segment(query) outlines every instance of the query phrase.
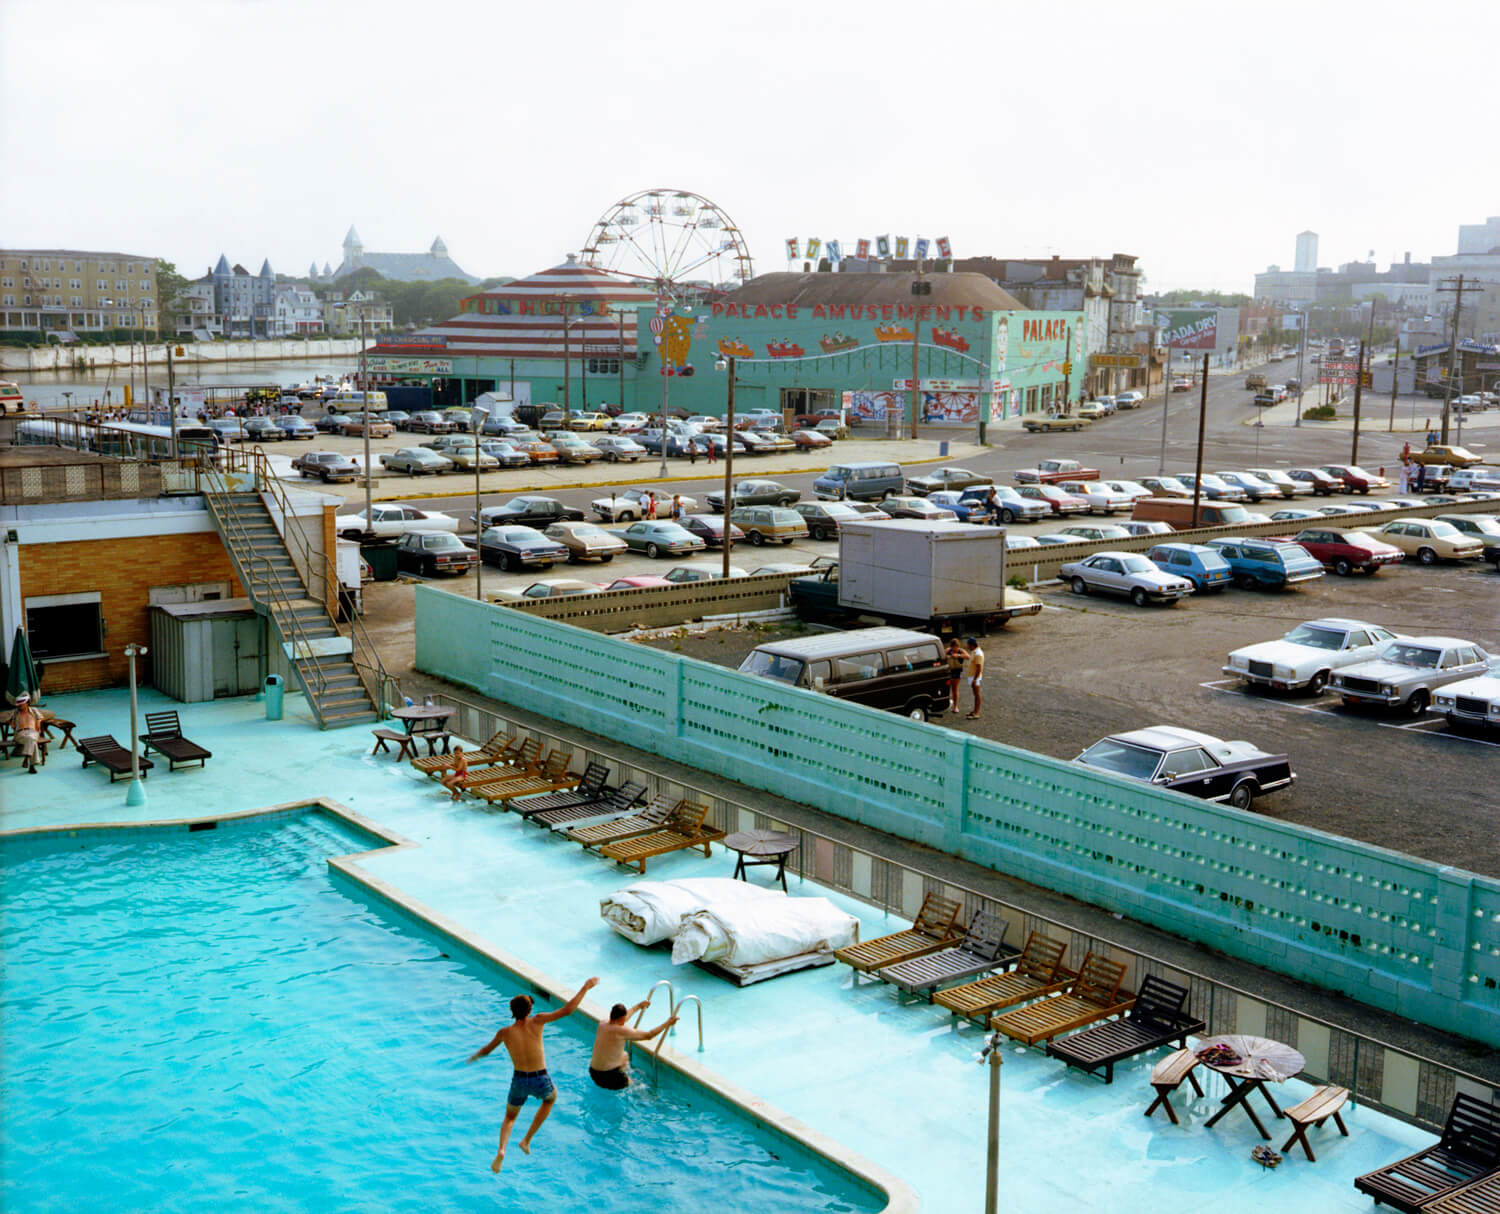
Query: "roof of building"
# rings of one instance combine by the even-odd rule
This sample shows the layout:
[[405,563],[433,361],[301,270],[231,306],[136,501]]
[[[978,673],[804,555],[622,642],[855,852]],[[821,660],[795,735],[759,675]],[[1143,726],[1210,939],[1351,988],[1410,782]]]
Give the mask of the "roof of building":
[[222,254],[214,267],[212,273],[217,274],[229,274],[231,271],[226,255]]
[[460,268],[450,257],[429,252],[419,253],[394,253],[362,252],[353,260],[345,259],[333,274],[334,279],[338,279],[365,268],[372,268],[386,278],[401,282],[432,281],[451,278],[474,284],[480,280]]
[[[725,301],[740,304],[794,304],[801,305],[865,303],[884,304],[911,304],[911,287],[918,277],[915,273],[807,273],[777,272],[760,275],[728,294]],[[920,302],[937,306],[969,306],[994,311],[1026,310],[1024,305],[985,275],[974,273],[936,273],[923,275],[923,281],[931,284],[931,293]]]
[[362,243],[354,226],[352,224],[343,242],[344,246],[348,246],[361,247]]

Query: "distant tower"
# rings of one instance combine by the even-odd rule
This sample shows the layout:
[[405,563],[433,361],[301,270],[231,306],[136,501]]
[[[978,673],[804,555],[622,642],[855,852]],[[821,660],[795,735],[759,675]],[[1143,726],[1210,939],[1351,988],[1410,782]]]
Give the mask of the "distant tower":
[[363,248],[362,243],[353,225],[352,224],[343,242],[344,262],[351,269],[357,268],[362,260]]
[[1294,270],[1299,273],[1314,273],[1317,267],[1318,245],[1318,235],[1311,231],[1304,231],[1296,236],[1296,248]]
[[448,256],[448,250],[440,235],[435,238],[429,250],[430,255],[434,258],[440,258]]
[[316,263],[314,260],[310,265],[308,275],[310,281],[316,281],[319,276],[319,271]]

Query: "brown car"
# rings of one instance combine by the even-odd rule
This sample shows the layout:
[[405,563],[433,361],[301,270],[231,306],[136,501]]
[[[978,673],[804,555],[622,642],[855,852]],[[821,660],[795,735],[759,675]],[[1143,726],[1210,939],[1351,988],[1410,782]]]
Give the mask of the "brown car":
[[512,446],[529,457],[533,465],[558,463],[560,458],[558,450],[549,443],[538,440],[512,442]]
[[[371,417],[368,422],[368,433],[370,438],[384,438],[393,436],[396,432],[393,424],[379,417]],[[346,436],[360,436],[365,433],[366,421],[362,416],[353,416],[340,426],[340,432]]]

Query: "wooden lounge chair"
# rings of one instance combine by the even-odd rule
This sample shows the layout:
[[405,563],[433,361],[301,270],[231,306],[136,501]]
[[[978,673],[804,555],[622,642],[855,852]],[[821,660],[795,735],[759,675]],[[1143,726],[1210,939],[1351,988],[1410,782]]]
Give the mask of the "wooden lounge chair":
[[1438,1143],[1376,1171],[1355,1178],[1354,1186],[1374,1201],[1411,1214],[1477,1180],[1500,1168],[1500,1107],[1484,1103],[1469,1094],[1456,1094]]
[[1177,1116],[1170,1097],[1185,1080],[1190,1082],[1197,1096],[1202,1097],[1205,1093],[1193,1072],[1200,1062],[1195,1051],[1190,1048],[1181,1048],[1159,1061],[1154,1068],[1149,1081],[1156,1094],[1152,1102],[1145,1110],[1145,1116],[1150,1118],[1158,1107],[1164,1108],[1173,1124],[1179,1124]]
[[201,767],[206,765],[206,759],[213,756],[210,751],[184,737],[181,732],[179,717],[176,709],[158,712],[147,712],[146,717],[148,730],[138,738],[145,749],[154,749],[169,760],[169,773],[181,764],[196,763]]
[[1422,1206],[1423,1214],[1491,1214],[1500,1209],[1500,1169],[1496,1169],[1477,1180],[1452,1191],[1441,1197]]
[[866,973],[951,946],[961,939],[962,933],[956,926],[961,907],[957,901],[935,893],[927,893],[911,929],[883,936],[835,950],[834,957],[848,965],[858,974]]
[[895,986],[907,995],[922,996],[931,1004],[939,986],[987,973],[1017,960],[1018,954],[1003,941],[1009,923],[994,912],[976,911],[962,940],[955,946],[920,956],[877,970],[876,977]]
[[607,764],[593,759],[587,763],[583,774],[576,786],[569,790],[528,796],[524,802],[510,806],[513,811],[521,813],[523,817],[554,808],[562,808],[602,798],[609,790],[607,783],[609,769]]
[[[107,768],[111,773],[111,784],[120,776],[129,776],[131,772],[131,754],[113,736],[105,735],[79,740],[78,746],[82,756],[82,766],[86,768],[92,761]],[[142,753],[138,758],[141,779],[145,780],[154,763]]]
[[592,801],[535,812],[527,811],[526,820],[542,827],[554,829],[597,819],[617,820],[629,814],[645,796],[647,786],[642,782],[628,782]]
[[1090,954],[1085,957],[1078,976],[1067,990],[992,1019],[990,1027],[1030,1046],[1129,1010],[1133,1000],[1118,991],[1127,966]]
[[1186,1036],[1204,1031],[1205,1024],[1183,1010],[1189,994],[1188,990],[1154,976],[1148,976],[1142,982],[1133,1004],[1123,1017],[1048,1043],[1045,1053],[1089,1074],[1101,1074],[1106,1085],[1112,1083],[1115,1063],[1175,1042],[1179,1048],[1186,1048]]
[[1060,967],[1067,945],[1033,931],[1027,940],[1015,969],[1007,973],[990,975],[975,982],[949,988],[936,994],[935,1003],[988,1029],[992,1013],[1066,988],[1076,976]]
[[[466,752],[470,762],[481,762],[486,765],[503,764],[510,762],[510,757],[519,752],[523,740],[519,734],[508,734],[503,730],[496,733],[478,748]],[[418,758],[413,756],[411,764],[414,768],[428,775],[441,774],[451,769],[455,761],[452,753]]]
[[536,772],[530,775],[521,773],[478,785],[465,785],[466,792],[493,805],[496,801],[506,806],[514,798],[541,793],[547,793],[575,787],[582,778],[568,770],[572,760],[572,752],[554,749]]
[[704,824],[707,806],[686,801],[670,815],[661,829],[611,843],[601,848],[601,855],[622,864],[635,865],[643,876],[648,859],[685,850],[701,848],[706,858],[711,856],[711,842],[724,838],[725,831]]
[[[1317,1161],[1306,1134],[1310,1128],[1320,1127],[1332,1116],[1342,1136],[1348,1137],[1349,1133],[1342,1119],[1341,1111],[1349,1096],[1348,1089],[1332,1084],[1320,1085],[1307,1099],[1283,1111],[1296,1129],[1280,1150],[1284,1156],[1300,1141],[1309,1162]],[[1500,1200],[1491,1208],[1500,1209]]]
[[541,743],[539,739],[527,739],[515,762],[509,764],[493,763],[477,768],[470,767],[459,785],[464,789],[514,776],[535,775],[540,771],[545,761],[541,753]]
[[[586,848],[599,847],[637,835],[642,835],[661,827],[678,808],[691,804],[685,800],[675,799],[666,794],[660,794],[638,812],[611,822],[566,828],[566,835]],[[708,809],[704,806],[705,816]]]

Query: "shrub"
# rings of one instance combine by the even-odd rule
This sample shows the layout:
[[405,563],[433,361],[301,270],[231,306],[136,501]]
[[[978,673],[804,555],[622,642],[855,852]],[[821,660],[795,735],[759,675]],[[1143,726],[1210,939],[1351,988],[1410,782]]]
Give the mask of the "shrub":
[[1336,416],[1336,409],[1330,405],[1318,405],[1307,408],[1302,415],[1304,420],[1316,421],[1333,420]]

